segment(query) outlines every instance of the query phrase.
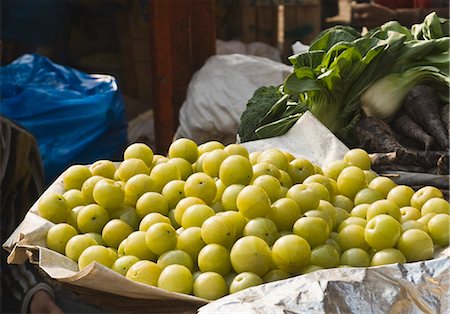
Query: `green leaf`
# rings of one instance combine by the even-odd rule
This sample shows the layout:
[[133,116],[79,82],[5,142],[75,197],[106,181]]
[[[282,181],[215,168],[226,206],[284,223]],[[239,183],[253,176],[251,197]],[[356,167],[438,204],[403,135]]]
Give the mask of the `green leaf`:
[[368,31],[363,37],[369,38],[386,39],[387,37],[387,31],[383,31],[379,26]]
[[449,54],[450,53],[446,52],[445,53],[426,56],[418,61],[411,63],[411,66],[417,67],[418,66],[433,66],[439,69],[441,73],[447,76],[450,76],[450,59]]
[[314,51],[309,51],[291,56],[290,55],[289,59],[292,65],[296,68],[308,67],[314,69],[319,66],[322,62],[323,56],[325,55],[325,51],[320,50],[316,50]]
[[258,128],[255,132],[258,138],[261,139],[273,137],[283,135],[295,124],[297,120],[301,117],[302,113],[298,113],[298,114],[286,117],[268,124],[262,126]]
[[422,32],[422,24],[420,23],[421,24],[416,24],[412,25],[411,29],[411,33],[414,39],[419,40],[423,39]]
[[439,18],[436,12],[432,12],[427,15],[422,23],[413,25],[411,29],[411,32],[414,38],[418,40],[430,40],[449,36],[449,20],[445,19]]
[[446,36],[448,37],[437,38],[439,39],[434,40],[436,44],[435,48],[432,53],[442,53],[446,52],[448,53],[450,49],[450,37]]
[[330,68],[332,65],[341,54],[345,52],[349,49],[354,47],[354,44],[353,44],[349,42],[339,42],[331,47],[327,52],[323,59],[322,64],[323,68]]
[[361,64],[361,55],[354,45],[352,45],[346,50],[341,53],[331,64],[328,71],[318,76],[317,79],[320,80],[327,86],[328,90],[333,91],[333,94],[338,95],[344,93],[347,87],[348,81],[354,79],[355,73],[359,73],[362,69]]
[[367,65],[371,63],[373,59],[377,57],[379,55],[385,50],[387,46],[386,44],[381,44],[383,45],[378,45],[373,47],[366,52],[363,57],[361,61],[365,64]]
[[399,53],[401,57],[396,64],[393,71],[397,72],[401,72],[411,67],[416,66],[417,61],[424,60],[424,58],[433,56],[434,55],[438,55],[442,57],[442,61],[445,62],[446,57],[444,56],[448,53],[450,41],[450,38],[447,37],[436,40],[415,40],[407,42],[404,44]]
[[311,91],[321,91],[326,92],[325,90],[326,88],[318,80],[306,76],[299,78],[295,73],[291,73],[286,79],[284,83],[283,90],[286,94],[290,94],[294,95]]
[[410,30],[406,27],[401,25],[398,21],[391,21],[387,22],[380,27],[381,30],[386,32],[391,31],[397,32],[405,35],[406,36],[406,40],[411,40],[413,39],[413,35],[412,35]]
[[302,67],[300,68],[295,68],[294,71],[295,76],[296,76],[301,79],[302,78],[309,78],[314,79],[316,76],[315,70],[311,68],[307,67]]
[[384,47],[386,44],[379,39],[374,37],[370,38],[371,37],[363,37],[354,41],[354,44],[360,54],[364,56],[375,48],[378,47]]
[[442,29],[441,22],[436,12],[431,13],[425,17],[423,24],[423,34],[426,39],[435,39],[444,36],[444,33]]
[[263,125],[270,122],[274,120],[278,117],[282,115],[282,113],[286,110],[287,106],[287,102],[289,97],[290,96],[286,94],[281,97],[270,109],[267,113],[258,123],[258,125]]
[[420,41],[412,41],[406,42],[402,49],[400,53],[403,59],[407,60],[407,63],[409,60],[416,59],[420,59],[430,54],[437,46],[438,41],[432,40],[422,41],[424,40]]
[[351,27],[347,26],[335,26],[325,30],[318,34],[311,44],[309,50],[309,51],[320,50],[328,51],[331,47],[337,43],[344,41],[345,42],[350,42],[362,36],[356,30]]

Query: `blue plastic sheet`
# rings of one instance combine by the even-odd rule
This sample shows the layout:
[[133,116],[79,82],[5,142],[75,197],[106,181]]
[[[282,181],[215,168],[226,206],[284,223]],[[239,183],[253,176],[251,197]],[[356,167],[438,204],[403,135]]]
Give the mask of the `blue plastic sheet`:
[[49,184],[69,166],[73,164],[88,164],[100,159],[116,160],[120,159],[127,140],[127,126],[123,100],[115,80],[112,76],[104,75],[90,75],[71,68],[59,65],[42,56],[34,54],[24,55],[0,70],[0,83],[1,97],[0,114],[9,118],[28,130],[37,140],[43,161],[47,184]]

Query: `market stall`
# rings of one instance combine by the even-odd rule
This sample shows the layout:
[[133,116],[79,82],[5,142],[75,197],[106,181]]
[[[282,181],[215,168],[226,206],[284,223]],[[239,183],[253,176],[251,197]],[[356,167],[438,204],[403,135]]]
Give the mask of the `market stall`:
[[[18,67],[48,66],[52,71],[30,71],[44,76],[25,76],[28,94],[42,92],[41,83],[61,92],[73,114],[79,101],[100,99],[103,106],[111,105],[98,115],[90,114],[90,124],[103,124],[99,117],[114,117],[119,122],[108,124],[110,129],[83,133],[74,129],[73,136],[115,143],[120,134],[122,150],[112,157],[97,158],[91,162],[70,162],[61,169],[50,167],[58,175],[27,212],[22,222],[2,245],[8,252],[8,264],[31,263],[43,272],[54,289],[67,288],[83,301],[106,312],[207,313],[273,313],[448,312],[450,219],[448,154],[449,22],[433,13],[411,28],[392,20],[363,34],[349,26],[337,25],[314,35],[303,50],[289,56],[290,65],[260,57],[238,54],[214,56],[213,29],[208,30],[208,39],[197,46],[199,31],[212,15],[213,4],[194,10],[202,1],[152,1],[150,7],[152,55],[155,129],[157,149],[139,141],[123,145],[124,136],[122,99],[112,76],[93,76],[53,64],[44,58],[29,54],[4,69],[11,78]],[[36,120],[11,107],[7,113],[32,125]],[[21,89],[12,84],[10,102],[21,100]],[[43,111],[58,122],[65,121],[57,109]],[[190,60],[177,68],[187,48]],[[179,30],[190,25],[187,39]],[[101,144],[89,143],[96,154],[105,149],[94,149]],[[181,25],[166,24],[172,16]],[[309,1],[309,9],[316,9],[317,1]],[[61,149],[65,156],[73,157],[69,149]],[[57,83],[60,76],[68,84]]]

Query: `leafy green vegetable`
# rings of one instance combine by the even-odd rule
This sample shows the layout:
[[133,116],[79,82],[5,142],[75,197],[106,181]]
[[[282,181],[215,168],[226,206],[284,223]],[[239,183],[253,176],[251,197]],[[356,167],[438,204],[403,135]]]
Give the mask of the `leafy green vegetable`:
[[242,142],[244,142],[258,139],[256,135],[255,131],[260,125],[260,121],[272,107],[280,98],[281,96],[278,90],[278,87],[272,86],[267,87],[261,87],[257,89],[254,93],[252,97],[248,102],[244,111],[241,116],[241,121],[240,125],[238,129],[238,133]]
[[[290,128],[305,110],[310,110],[320,121],[345,142],[350,142],[352,131],[361,114],[361,97],[380,106],[383,104],[391,113],[396,111],[395,107],[404,95],[403,88],[406,89],[424,81],[435,86],[442,99],[448,99],[449,75],[449,53],[448,20],[439,18],[434,12],[424,19],[423,23],[415,25],[409,29],[394,21],[386,23],[380,27],[372,30],[363,36],[351,27],[345,26],[336,26],[321,32],[311,44],[309,51],[289,57],[294,70],[286,79],[280,90],[279,102],[273,103],[272,108],[265,113],[261,119],[255,119],[259,122],[256,133],[259,138],[281,135]],[[397,99],[393,105],[390,99]],[[380,89],[375,86],[384,86]]]
[[[283,88],[283,92],[290,95],[297,95],[302,105],[307,107],[316,117],[333,132],[342,138],[348,137],[355,122],[360,116],[359,98],[364,89],[378,78],[388,73],[389,67],[385,64],[390,62],[392,55],[400,50],[406,37],[402,34],[393,33],[386,36],[374,37],[360,37],[350,42],[340,41],[333,43],[324,39],[338,40],[336,36],[328,36],[324,34],[320,40],[315,42],[316,46],[330,47],[323,55],[322,63],[314,67],[299,67],[294,65],[294,70],[285,81]],[[302,56],[292,56],[292,60],[300,60]]]
[[360,37],[360,34],[353,28],[349,26],[344,26],[339,25],[332,27],[321,32],[320,32],[312,42],[310,46],[310,51],[321,50],[325,50],[325,51],[329,50],[334,43],[343,42],[341,41],[349,42],[354,40]]
[[449,20],[447,19],[439,18],[437,14],[434,11],[424,18],[424,20],[422,23],[413,25],[411,29],[411,33],[415,39],[420,40],[430,40],[443,37],[449,37]]
[[284,134],[294,125],[297,120],[301,117],[302,113],[296,113],[298,114],[291,115],[276,121],[267,124],[263,126],[258,128],[255,132],[260,139],[269,137],[273,137],[273,134],[283,135]]

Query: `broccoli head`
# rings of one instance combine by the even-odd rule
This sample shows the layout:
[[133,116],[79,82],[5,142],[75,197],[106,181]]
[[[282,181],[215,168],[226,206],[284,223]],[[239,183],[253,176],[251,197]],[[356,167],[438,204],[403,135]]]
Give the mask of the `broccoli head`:
[[265,86],[257,89],[254,93],[252,97],[248,102],[244,111],[241,116],[240,123],[238,130],[238,134],[240,138],[241,142],[245,142],[259,139],[255,133],[256,129],[261,126],[260,122],[262,119],[277,101],[280,99],[281,95],[279,91],[279,87],[271,86]]

